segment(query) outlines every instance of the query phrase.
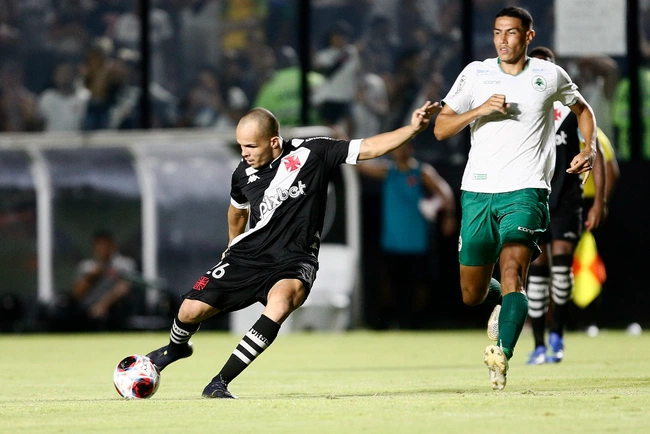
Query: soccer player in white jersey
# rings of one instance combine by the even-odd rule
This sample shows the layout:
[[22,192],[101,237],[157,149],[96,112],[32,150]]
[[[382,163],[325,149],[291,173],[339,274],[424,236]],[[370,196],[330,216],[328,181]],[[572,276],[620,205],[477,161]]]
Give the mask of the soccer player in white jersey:
[[[548,201],[555,160],[553,103],[557,100],[570,107],[577,117],[579,129],[586,140],[586,148],[573,158],[567,172],[575,174],[591,171],[596,154],[596,123],[593,111],[579,93],[566,72],[557,65],[527,56],[527,47],[534,38],[533,19],[527,10],[517,7],[507,7],[496,15],[493,32],[493,40],[498,57],[470,63],[463,70],[442,102],[443,107],[435,122],[434,134],[439,141],[453,136],[469,125],[471,133],[471,148],[461,184],[461,200],[462,216],[459,243],[460,285],[464,303],[471,306],[481,304],[502,305],[493,314],[498,330],[497,345],[489,345],[484,352],[484,361],[488,367],[492,388],[499,391],[506,386],[508,363],[527,317],[528,303],[524,288],[531,259],[539,254],[538,237],[549,225]],[[492,277],[497,260],[500,268],[500,283]]]
[[171,328],[169,344],[147,354],[161,370],[171,363],[194,353],[189,339],[199,328],[201,322],[218,313],[237,311],[259,301],[265,305],[263,314],[241,340],[221,370],[203,390],[202,396],[208,398],[236,398],[226,387],[236,377],[273,342],[286,318],[306,300],[316,275],[328,184],[334,168],[344,163],[351,164],[381,156],[404,144],[426,128],[432,115],[441,109],[439,104],[428,101],[412,113],[410,124],[393,131],[358,140],[336,140],[323,137],[287,140],[280,138],[278,120],[269,110],[254,108],[240,120],[236,130],[236,138],[241,148],[242,160],[232,174],[231,201],[228,211],[229,245],[221,260],[204,274],[186,294]]

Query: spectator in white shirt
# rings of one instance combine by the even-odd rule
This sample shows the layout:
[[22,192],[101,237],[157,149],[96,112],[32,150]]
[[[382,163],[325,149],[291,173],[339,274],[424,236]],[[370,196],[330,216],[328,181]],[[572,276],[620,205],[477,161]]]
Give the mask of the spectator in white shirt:
[[44,124],[44,131],[80,131],[83,123],[90,94],[88,90],[82,87],[75,86],[75,80],[77,79],[76,68],[74,64],[67,62],[62,62],[57,65],[54,71],[53,78],[53,86],[43,91],[39,97],[38,104],[38,113]]

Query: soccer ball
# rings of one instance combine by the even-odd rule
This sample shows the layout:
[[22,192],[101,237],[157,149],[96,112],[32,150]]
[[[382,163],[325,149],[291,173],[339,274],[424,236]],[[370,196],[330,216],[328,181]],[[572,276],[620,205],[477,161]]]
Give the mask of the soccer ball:
[[147,357],[140,355],[130,355],[121,360],[115,369],[113,376],[113,382],[118,393],[123,397],[127,399],[137,399],[148,398],[154,395],[158,388],[160,381],[160,372],[157,366]]

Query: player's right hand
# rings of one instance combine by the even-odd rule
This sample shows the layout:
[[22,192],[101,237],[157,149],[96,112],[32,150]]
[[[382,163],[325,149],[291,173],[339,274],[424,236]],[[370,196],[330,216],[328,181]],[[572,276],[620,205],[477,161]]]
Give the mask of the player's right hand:
[[483,116],[492,114],[498,112],[503,114],[507,114],[507,110],[510,106],[510,104],[506,103],[506,96],[502,94],[494,94],[485,102],[480,106],[481,110],[481,113]]
[[442,107],[439,102],[426,101],[424,104],[413,112],[411,120],[411,125],[416,134],[422,132],[428,125],[432,116],[440,111]]

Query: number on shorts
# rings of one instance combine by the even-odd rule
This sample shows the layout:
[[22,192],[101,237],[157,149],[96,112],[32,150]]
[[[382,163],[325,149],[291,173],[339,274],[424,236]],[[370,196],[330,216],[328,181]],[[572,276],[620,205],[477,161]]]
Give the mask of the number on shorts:
[[219,279],[224,276],[225,272],[225,268],[231,264],[225,263],[220,263],[215,266],[215,267],[211,273],[213,278],[218,279]]

